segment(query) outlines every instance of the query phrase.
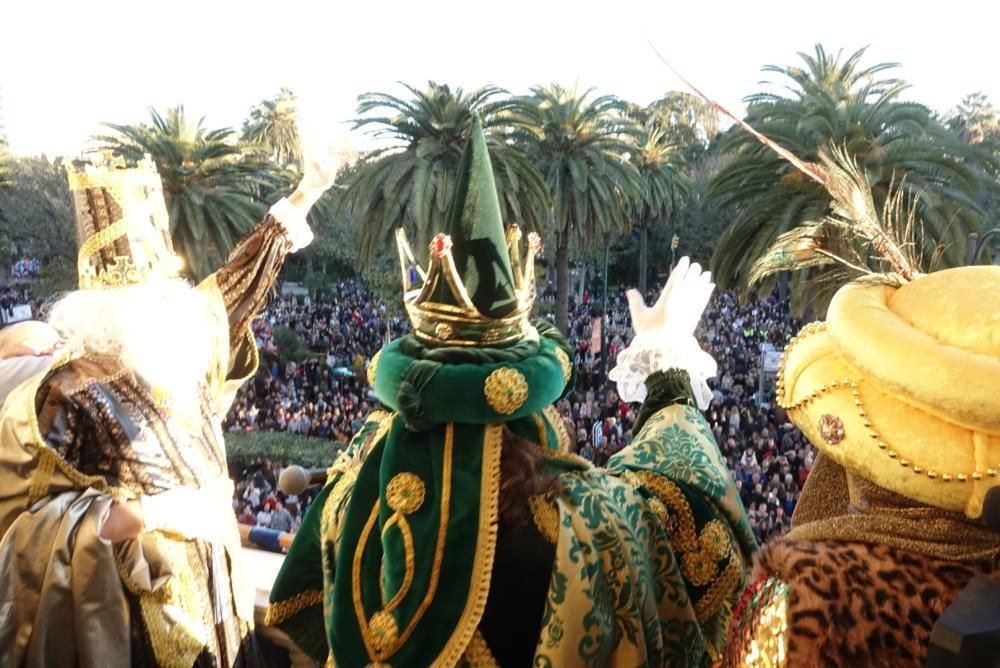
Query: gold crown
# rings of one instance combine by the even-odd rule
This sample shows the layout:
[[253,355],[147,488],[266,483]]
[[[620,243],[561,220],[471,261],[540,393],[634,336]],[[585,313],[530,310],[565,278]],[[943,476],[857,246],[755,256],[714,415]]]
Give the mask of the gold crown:
[[[397,230],[396,237],[402,275],[405,307],[418,337],[433,344],[453,346],[502,345],[515,342],[523,338],[529,331],[529,318],[534,299],[534,260],[542,248],[540,237],[534,233],[528,233],[527,251],[522,264],[520,248],[521,230],[513,224],[506,229],[506,245],[513,273],[516,304],[511,313],[501,318],[491,318],[481,313],[472,301],[454,262],[451,236],[442,233],[436,234],[429,246],[429,265],[426,271],[417,264],[403,228]],[[432,301],[432,297],[443,279],[454,300],[454,305]],[[419,282],[412,279],[411,268],[419,275]]]
[[101,165],[87,164],[79,168],[67,165],[69,187],[73,200],[79,241],[78,264],[79,288],[84,289],[115,288],[143,282],[154,276],[174,277],[178,275],[183,265],[181,259],[174,254],[169,232],[169,221],[162,193],[162,185],[154,163],[148,159],[141,160],[134,168],[127,168],[124,160],[105,154]]

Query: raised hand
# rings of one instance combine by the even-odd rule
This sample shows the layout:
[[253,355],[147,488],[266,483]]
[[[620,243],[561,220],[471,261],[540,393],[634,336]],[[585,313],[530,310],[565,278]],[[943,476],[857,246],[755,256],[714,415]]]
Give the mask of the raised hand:
[[682,369],[688,373],[697,404],[704,410],[712,396],[706,381],[715,375],[717,366],[713,358],[700,348],[693,334],[714,288],[710,274],[684,256],[677,264],[656,302],[649,308],[638,291],[630,290],[627,294],[634,329],[636,334],[629,347],[619,355],[618,363],[608,376],[617,383],[620,396],[627,401],[643,401],[646,395],[645,380],[652,373],[673,368]]
[[677,263],[659,297],[652,307],[647,307],[641,294],[636,290],[630,290],[627,294],[633,325],[637,335],[654,335],[676,340],[686,339],[692,336],[703,313],[714,287],[710,272],[703,272],[699,264],[690,262],[689,258],[685,256]]

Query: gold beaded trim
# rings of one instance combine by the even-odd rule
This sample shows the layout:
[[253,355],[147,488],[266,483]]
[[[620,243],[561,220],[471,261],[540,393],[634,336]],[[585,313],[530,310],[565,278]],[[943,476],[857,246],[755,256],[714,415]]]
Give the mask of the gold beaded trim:
[[264,622],[266,626],[273,626],[281,623],[309,607],[323,603],[324,592],[316,590],[305,590],[290,598],[269,604],[266,613]]
[[557,545],[559,530],[559,513],[555,504],[547,499],[542,495],[532,495],[528,500],[532,518],[536,528],[546,541],[553,545]]
[[369,386],[374,388],[376,380],[377,368],[382,351],[380,349],[372,358],[366,370],[366,375]]
[[936,471],[916,464],[900,456],[898,452],[888,444],[882,435],[875,429],[865,408],[861,395],[858,381],[848,378],[832,381],[819,387],[797,401],[793,402],[786,401],[784,375],[789,350],[797,343],[807,336],[827,330],[825,323],[814,322],[807,325],[791,340],[782,355],[776,378],[776,395],[778,405],[787,411],[793,411],[803,407],[830,392],[845,389],[850,391],[854,405],[863,424],[868,430],[868,436],[887,457],[895,461],[904,468],[909,468],[914,474],[925,475],[928,479],[946,482],[956,481],[962,483],[970,480],[977,481],[982,480],[984,476],[997,477],[1000,463],[987,468],[985,472],[978,470],[966,473],[953,473]]
[[469,668],[499,668],[499,665],[490,650],[481,632],[477,629],[463,655],[464,661],[468,664]]
[[572,365],[568,355],[562,348],[557,347],[555,350],[555,354],[561,366],[563,375],[564,381],[568,383],[572,375]]

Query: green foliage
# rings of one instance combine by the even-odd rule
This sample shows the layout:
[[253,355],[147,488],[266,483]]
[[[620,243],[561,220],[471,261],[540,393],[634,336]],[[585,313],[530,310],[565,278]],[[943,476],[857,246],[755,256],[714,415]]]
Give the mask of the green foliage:
[[325,297],[329,295],[333,280],[331,276],[322,271],[311,271],[305,275],[303,285],[314,297]]
[[241,469],[254,464],[257,460],[266,458],[286,464],[293,464],[305,467],[322,467],[329,466],[341,451],[345,444],[329,440],[280,432],[226,432],[225,437],[226,455],[230,468]]
[[665,132],[667,143],[680,147],[686,161],[691,161],[701,156],[707,149],[719,132],[720,122],[718,112],[698,97],[689,93],[677,91],[670,91],[663,97],[653,102],[641,111],[637,119],[644,123],[657,126]]
[[1000,151],[1000,112],[993,104],[985,93],[975,92],[964,97],[956,108],[948,116],[945,121],[947,127],[958,134],[962,140],[972,145],[978,145],[995,154]]
[[34,298],[44,300],[60,293],[75,290],[78,286],[79,279],[77,265],[70,257],[60,256],[54,256],[43,262],[40,279],[30,287]]
[[130,161],[136,161],[148,154],[155,162],[162,181],[170,219],[175,250],[186,259],[188,272],[198,281],[220,265],[236,242],[262,218],[265,208],[264,190],[272,192],[285,185],[289,179],[260,156],[260,147],[237,144],[235,130],[224,128],[210,130],[203,127],[203,119],[193,120],[186,115],[183,105],[169,109],[164,116],[152,108],[150,122],[136,125],[107,124],[114,134],[97,137],[104,147]]
[[0,188],[11,186],[12,176],[12,164],[13,160],[10,154],[7,140],[5,136],[0,135]]
[[[9,186],[11,182],[11,170],[13,159],[9,151],[8,140],[6,134],[2,125],[0,125],[0,188]],[[1,112],[3,107],[0,107]]]
[[[939,245],[943,245],[945,264],[961,263],[967,233],[978,228],[982,213],[976,202],[983,185],[983,167],[991,167],[991,160],[941,125],[925,106],[899,99],[908,86],[902,80],[884,76],[897,65],[888,62],[862,67],[863,49],[848,56],[829,54],[819,45],[813,55],[799,54],[804,66],[767,66],[763,70],[783,77],[783,93],[761,92],[748,97],[747,123],[808,162],[818,162],[819,151],[838,147],[859,163],[880,207],[892,183],[901,186],[907,206],[913,206],[923,228],[925,245],[920,250],[928,259]],[[733,210],[736,218],[721,237],[712,259],[713,276],[721,289],[740,284],[746,291],[748,269],[782,233],[825,217],[831,211],[829,193],[740,128],[733,127],[724,138],[721,146],[732,158],[714,177],[706,193],[713,204]],[[800,312],[809,300],[808,271],[799,271],[793,286],[793,304]],[[775,276],[761,286],[765,293],[773,287]]]
[[36,257],[44,262],[52,258],[76,258],[76,240],[67,177],[63,163],[59,160],[51,162],[43,157],[17,159],[11,163],[9,187],[0,188],[0,260],[5,268],[20,257]]
[[297,101],[293,91],[283,87],[274,98],[264,100],[252,108],[242,130],[243,141],[262,146],[273,161],[278,165],[285,166],[292,164],[301,165],[302,157],[301,143],[296,118]]
[[286,326],[279,326],[274,328],[272,333],[275,346],[277,348],[279,357],[282,362],[292,361],[295,362],[301,362],[309,357],[313,354],[294,330]]
[[567,331],[569,280],[569,249],[572,241],[587,245],[607,242],[611,235],[628,227],[628,212],[631,201],[641,190],[637,172],[627,157],[635,148],[635,140],[640,128],[626,115],[627,105],[617,98],[609,95],[592,97],[592,90],[581,92],[553,85],[532,88],[532,94],[518,100],[516,141],[524,147],[532,162],[542,174],[553,204],[552,217],[556,240],[556,257],[557,325],[563,332]]
[[372,136],[387,145],[364,157],[347,183],[344,202],[363,222],[358,260],[364,266],[386,247],[386,242],[398,227],[407,228],[418,256],[423,257],[433,232],[441,230],[452,199],[458,168],[472,115],[478,114],[486,133],[504,220],[519,224],[528,231],[539,231],[548,209],[545,185],[536,168],[516,143],[510,141],[515,130],[512,117],[515,102],[500,88],[489,86],[467,93],[462,89],[430,82],[424,90],[406,85],[411,98],[405,99],[382,93],[367,93],[360,97],[358,111],[362,116],[355,121],[355,128],[370,128]]
[[653,226],[663,226],[676,211],[681,201],[689,193],[689,186],[681,171],[683,166],[682,147],[669,142],[667,130],[654,121],[643,126],[632,161],[637,170],[639,191],[631,198],[635,225],[639,228],[640,240],[638,274],[639,272],[638,288],[642,294],[646,292],[648,249],[648,233]]

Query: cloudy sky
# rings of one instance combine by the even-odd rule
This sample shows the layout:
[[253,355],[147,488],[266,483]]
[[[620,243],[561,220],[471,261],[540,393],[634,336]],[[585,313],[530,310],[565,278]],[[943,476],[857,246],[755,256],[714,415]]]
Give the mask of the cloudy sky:
[[894,61],[902,64],[899,74],[914,85],[907,95],[942,111],[953,107],[964,94],[981,89],[1000,103],[999,60],[995,46],[1000,9],[987,8],[995,3],[956,0],[940,5],[884,0],[814,3],[799,1],[718,2],[511,0],[504,2],[339,1],[171,0],[164,2],[101,0],[78,2],[36,0],[6,2],[0,21],[0,118],[15,154],[77,154],[102,122],[134,123],[145,119],[147,108],[184,103],[191,114],[204,115],[209,127],[238,126],[252,105],[284,85],[294,88],[303,100],[305,122],[325,133],[352,117],[359,92],[398,91],[397,80],[420,84],[429,79],[472,88],[491,83],[519,93],[536,83],[553,82],[590,87],[644,103],[682,86],[648,48],[644,32],[673,64],[719,101],[740,111],[742,97],[760,88],[763,64],[792,64],[798,51],[810,51],[818,41],[832,51],[870,46],[867,62]]

